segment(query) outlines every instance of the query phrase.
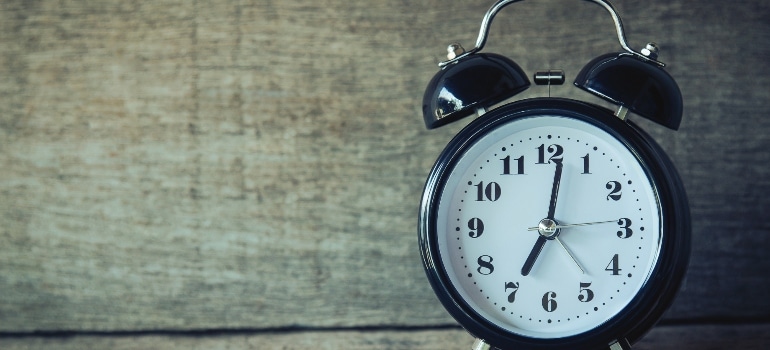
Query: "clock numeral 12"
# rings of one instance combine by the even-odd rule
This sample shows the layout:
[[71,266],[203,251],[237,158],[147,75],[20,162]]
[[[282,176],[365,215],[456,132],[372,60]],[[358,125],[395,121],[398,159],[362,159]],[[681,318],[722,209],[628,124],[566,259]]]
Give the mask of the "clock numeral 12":
[[[553,144],[547,147],[543,144],[535,149],[539,150],[538,151],[538,162],[535,164],[547,164],[552,162],[557,163],[561,162],[563,153],[563,147],[557,144]],[[553,154],[549,158],[547,163],[545,157],[546,149],[549,154]]]

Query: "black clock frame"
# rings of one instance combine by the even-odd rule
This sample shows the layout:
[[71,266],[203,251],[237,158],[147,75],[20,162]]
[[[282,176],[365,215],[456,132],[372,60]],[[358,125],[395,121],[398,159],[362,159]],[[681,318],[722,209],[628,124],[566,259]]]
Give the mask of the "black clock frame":
[[[655,325],[673,301],[684,277],[689,262],[691,225],[688,201],[683,184],[672,162],[658,144],[645,132],[630,121],[618,118],[608,109],[581,101],[556,98],[536,98],[514,102],[497,108],[470,123],[452,139],[440,155],[432,169],[425,185],[421,202],[418,228],[420,249],[425,271],[436,295],[447,311],[472,335],[499,349],[515,348],[538,349],[607,349],[611,343],[618,341],[633,344]],[[606,322],[589,331],[573,336],[554,339],[541,339],[522,336],[501,329],[474,312],[453,287],[440,260],[436,228],[436,222],[438,203],[447,178],[467,149],[489,132],[512,120],[537,115],[558,115],[587,122],[607,132],[627,147],[637,158],[655,189],[661,209],[661,248],[658,260],[647,282],[627,306]]]

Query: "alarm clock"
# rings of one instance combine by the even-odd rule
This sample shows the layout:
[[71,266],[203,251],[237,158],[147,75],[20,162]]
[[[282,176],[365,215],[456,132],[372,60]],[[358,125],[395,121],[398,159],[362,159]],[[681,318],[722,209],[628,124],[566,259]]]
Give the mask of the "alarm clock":
[[[577,73],[574,85],[617,106],[615,110],[573,99],[545,97],[505,102],[531,85],[528,75],[507,56],[482,52],[492,19],[504,7],[516,1],[504,0],[497,2],[485,13],[475,48],[466,51],[458,44],[449,45],[448,59],[427,86],[423,101],[423,120],[430,130],[472,115],[479,115],[453,138],[439,156],[426,181],[420,205],[418,229],[419,247],[427,277],[441,304],[458,323],[477,339],[472,349],[628,349],[656,324],[673,300],[687,269],[690,249],[691,222],[685,188],[673,164],[659,145],[627,117],[630,112],[676,131],[683,115],[680,89],[659,60],[657,46],[651,43],[637,53],[626,44],[622,23],[614,7],[605,0],[593,0],[612,15],[622,51],[598,56]],[[535,84],[562,84],[566,77],[562,71],[550,70],[534,73]]]

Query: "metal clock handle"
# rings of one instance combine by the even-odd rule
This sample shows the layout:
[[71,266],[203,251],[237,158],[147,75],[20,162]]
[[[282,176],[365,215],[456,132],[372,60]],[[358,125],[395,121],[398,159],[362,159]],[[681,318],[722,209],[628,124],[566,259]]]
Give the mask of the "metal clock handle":
[[[635,51],[628,46],[626,40],[622,22],[617,12],[611,3],[605,0],[583,0],[596,3],[606,9],[612,17],[615,24],[618,40],[622,48],[627,52],[646,61],[652,62],[660,66],[664,66],[664,64],[656,60],[656,54],[657,48],[652,44],[648,44],[642,52]],[[511,4],[523,0],[499,0],[487,11],[483,19],[476,42],[476,46],[472,49],[462,53],[446,61],[440,62],[438,66],[443,67],[481,50],[485,45],[490,28],[491,23],[496,14],[503,8]]]

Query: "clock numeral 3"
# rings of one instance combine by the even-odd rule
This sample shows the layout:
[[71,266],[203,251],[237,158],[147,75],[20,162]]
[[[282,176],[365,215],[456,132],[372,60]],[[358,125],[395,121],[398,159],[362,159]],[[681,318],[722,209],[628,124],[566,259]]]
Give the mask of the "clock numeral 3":
[[483,182],[479,182],[478,184],[474,185],[477,189],[477,197],[476,201],[486,201],[484,200],[492,201],[496,201],[500,198],[501,194],[501,188],[499,184],[495,182],[490,182],[485,187]]
[[509,303],[513,303],[515,301],[515,297],[517,292],[519,288],[519,283],[517,282],[506,282],[505,285],[505,292],[508,292],[508,290],[512,289],[512,292],[510,292],[507,298],[507,299]]
[[477,260],[478,265],[479,263],[479,267],[477,268],[477,272],[483,275],[488,275],[492,274],[494,270],[494,266],[492,264],[493,259],[491,256],[487,255],[481,255]]
[[548,312],[552,312],[556,310],[557,306],[557,303],[555,299],[557,295],[556,294],[555,292],[546,292],[542,298],[542,306],[544,310]]
[[619,201],[621,198],[622,192],[621,194],[621,189],[622,187],[620,183],[616,181],[609,181],[606,185],[606,189],[611,190],[611,192],[606,196],[607,200]]
[[620,238],[625,239],[631,237],[633,233],[633,231],[630,227],[632,223],[631,219],[626,218],[622,218],[618,220],[618,224],[622,230],[623,231],[617,231],[617,236]]

